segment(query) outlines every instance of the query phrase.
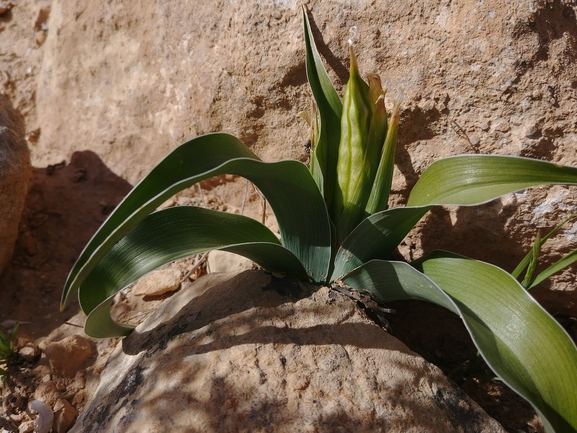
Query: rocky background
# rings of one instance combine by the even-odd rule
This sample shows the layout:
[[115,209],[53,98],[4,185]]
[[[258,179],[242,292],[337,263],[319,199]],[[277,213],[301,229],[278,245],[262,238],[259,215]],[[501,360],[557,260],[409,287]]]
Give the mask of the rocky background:
[[[21,331],[30,338],[45,336],[73,313],[57,313],[60,290],[70,266],[88,238],[126,191],[175,146],[200,134],[221,130],[237,135],[265,161],[292,158],[307,162],[308,127],[296,114],[311,107],[306,79],[300,10],[296,0],[177,2],[107,0],[71,3],[60,0],[0,0],[0,93],[8,96],[24,118],[35,174],[13,263],[0,281],[0,320],[30,321]],[[403,99],[394,189],[394,205],[403,204],[420,173],[437,158],[462,153],[486,153],[527,156],[577,166],[577,3],[573,0],[523,0],[512,3],[490,0],[387,1],[307,0],[319,49],[338,91],[347,81],[349,28],[357,26],[356,49],[361,72],[379,72],[393,97]],[[399,251],[406,257],[417,257],[434,248],[443,248],[488,261],[511,271],[529,248],[538,230],[545,232],[577,209],[574,187],[555,187],[523,191],[474,209],[437,209],[407,238]],[[262,202],[252,188],[244,200],[245,182],[230,176],[202,183],[202,197],[195,188],[179,195],[172,203],[205,203],[211,207],[260,217]],[[548,310],[564,320],[577,316],[576,270],[566,270],[532,291]],[[577,247],[577,223],[570,223],[546,250],[548,257],[542,267]]]
[[[307,126],[296,115],[310,106],[310,95],[306,82],[301,18],[296,0],[263,2],[211,1],[201,6],[193,2],[76,2],[23,0],[2,14],[1,91],[10,96],[25,118],[34,167],[41,167],[69,160],[73,151],[88,150],[95,152],[109,169],[133,185],[172,148],[197,135],[219,130],[234,133],[266,161],[290,158],[306,161]],[[380,73],[391,95],[404,99],[394,188],[396,205],[402,203],[421,172],[436,158],[462,153],[489,153],[527,156],[576,165],[577,112],[577,31],[576,2],[567,0],[528,0],[509,4],[492,0],[382,2],[350,1],[306,2],[312,13],[319,47],[338,90],[347,81],[349,27],[358,26],[356,44],[361,71]],[[573,188],[555,187],[511,195],[477,210],[436,211],[406,243],[405,254],[419,255],[423,249],[448,248],[512,269],[527,249],[537,231],[552,227],[576,209]],[[552,311],[577,314],[573,272],[566,271],[534,292]],[[577,225],[570,224],[550,249],[550,261],[577,245]],[[214,190],[216,205],[241,206],[244,184]],[[220,185],[234,182],[223,178]]]

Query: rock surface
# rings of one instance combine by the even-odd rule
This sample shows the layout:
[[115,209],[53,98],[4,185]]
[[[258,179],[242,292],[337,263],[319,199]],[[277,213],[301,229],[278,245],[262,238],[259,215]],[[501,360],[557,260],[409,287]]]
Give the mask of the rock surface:
[[161,270],[156,270],[146,275],[137,281],[132,289],[132,293],[137,296],[156,296],[175,291],[180,287],[182,275],[177,270],[167,269],[159,269]]
[[[50,9],[38,1],[31,9],[35,12],[29,26],[14,36],[14,55],[5,67],[12,72],[4,87],[27,115],[34,165],[45,166],[66,159],[76,150],[89,149],[97,153],[112,170],[134,184],[172,148],[200,134],[221,130],[237,135],[264,160],[297,159],[306,162],[307,127],[296,114],[310,108],[310,92],[306,83],[301,19],[298,1],[248,2],[213,0],[203,3],[142,1],[136,9],[121,0],[85,3],[52,0]],[[391,96],[403,94],[397,165],[393,186],[393,205],[405,203],[410,189],[424,169],[437,158],[462,153],[489,153],[529,156],[577,166],[577,125],[572,114],[577,112],[577,77],[573,66],[577,57],[577,6],[569,0],[528,0],[513,6],[497,0],[386,2],[338,0],[327,1],[309,0],[315,34],[327,69],[339,92],[347,80],[349,28],[357,26],[356,46],[361,73],[381,73]],[[577,197],[570,188],[534,189],[476,209],[437,210],[406,241],[401,250],[405,257],[435,248],[449,249],[512,270],[530,247],[538,229],[552,228],[577,208]],[[566,271],[533,292],[550,311],[577,315],[577,294],[574,271]],[[202,187],[212,193],[211,208],[241,207],[245,184],[230,176],[218,184],[203,181]],[[576,223],[550,244],[548,264],[577,247]],[[257,201],[247,204],[246,213],[260,219]],[[33,30],[47,38],[41,45],[28,37]],[[42,11],[51,10],[38,31],[34,24],[45,17]],[[16,16],[22,11],[16,6],[10,11]]]
[[216,250],[215,251],[211,251],[208,257],[208,264],[210,271],[215,273],[224,272],[234,272],[239,273],[246,270],[252,269],[254,265],[252,261],[242,256],[224,251]]
[[[26,120],[33,164],[42,167],[68,159],[74,150],[89,149],[97,153],[112,170],[134,184],[171,149],[197,135],[215,131],[233,132],[265,160],[292,158],[307,161],[306,144],[309,132],[296,113],[310,108],[310,93],[307,89],[299,5],[296,0],[268,2],[212,0],[201,4],[142,1],[136,9],[119,0],[84,4],[57,0],[21,0],[4,14],[11,17],[0,22],[4,42],[0,59],[0,92],[9,95]],[[462,153],[490,153],[529,156],[577,166],[577,124],[572,120],[577,109],[577,77],[573,66],[577,58],[577,6],[571,0],[528,0],[514,6],[497,0],[449,2],[377,2],[366,0],[307,0],[320,52],[338,91],[347,80],[349,27],[357,25],[356,47],[361,71],[381,74],[392,95],[404,94],[392,205],[405,203],[412,184],[429,164],[440,157]],[[537,188],[473,209],[436,210],[409,236],[399,250],[407,258],[435,248],[449,249],[512,270],[530,248],[538,229],[548,230],[577,209],[577,197],[571,188]],[[260,219],[260,204],[253,190],[244,200],[245,184],[230,175],[202,183],[208,206],[222,210],[245,209],[245,214]],[[532,291],[549,311],[571,316],[577,315],[577,293],[574,270],[566,270]],[[546,245],[544,267],[577,247],[576,222]],[[182,193],[197,200],[196,189]]]
[[210,432],[365,432],[376,431],[401,432],[505,432],[502,428],[439,371],[374,323],[349,298],[328,289],[302,285],[292,279],[277,279],[259,271],[247,271],[239,275],[213,274],[201,279],[163,303],[158,310],[118,346],[102,373],[99,388],[80,416],[71,432],[152,432],[165,431]]
[[22,117],[12,106],[8,99],[0,94],[0,275],[9,262],[13,253],[18,234],[19,223],[23,212],[28,185],[32,174],[32,168],[30,162],[30,153],[24,136],[25,130]]

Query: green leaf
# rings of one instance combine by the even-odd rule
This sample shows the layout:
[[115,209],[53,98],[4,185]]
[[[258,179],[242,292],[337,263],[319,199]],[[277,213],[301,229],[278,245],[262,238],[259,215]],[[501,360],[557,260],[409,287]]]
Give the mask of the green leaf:
[[400,104],[397,100],[393,108],[380,158],[377,171],[366,207],[365,212],[368,215],[388,209],[388,205],[394,170],[394,161],[400,116]]
[[533,274],[537,265],[538,257],[540,252],[541,244],[541,238],[538,232],[533,245],[532,251],[532,256],[527,269],[525,277],[521,283],[523,287],[527,288],[531,284]]
[[527,287],[527,289],[531,289],[545,280],[569,266],[577,261],[577,249],[575,249],[550,266],[539,274]]
[[420,265],[424,273],[453,298],[463,314],[467,328],[480,352],[494,372],[506,383],[535,407],[550,432],[577,432],[577,348],[563,329],[527,292],[514,278],[499,268],[489,264],[438,251],[424,260]]
[[79,290],[79,298],[82,309],[88,315],[85,332],[92,337],[108,337],[125,335],[133,328],[128,325],[116,324],[109,316],[112,297],[120,290],[147,273],[174,260],[215,249],[237,253],[247,257],[271,272],[283,272],[303,279],[307,277],[306,271],[295,255],[282,246],[274,234],[262,224],[248,217],[195,207],[173,207],[153,213],[141,222],[100,261],[83,283]]
[[459,310],[455,303],[429,278],[408,264],[403,262],[380,260],[370,260],[350,272],[341,278],[344,283],[362,293],[369,294],[382,303],[401,300],[422,300],[434,303],[448,309],[459,315]]
[[1,330],[0,332],[0,349],[3,349],[4,347],[9,348],[10,344],[10,340]]
[[268,200],[275,214],[284,246],[295,254],[303,264],[312,280],[323,281],[327,278],[331,255],[331,228],[325,203],[306,166],[297,161],[284,161],[273,163],[262,162],[237,138],[228,134],[218,133],[198,137],[180,146],[168,155],[142,180],[116,208],[87,245],[69,275],[62,296],[62,307],[66,306],[77,289],[101,258],[131,229],[167,199],[179,191],[206,179],[223,174],[235,174],[247,178],[257,186]]
[[[94,235],[80,255],[71,271],[65,284],[62,296],[61,306],[65,307],[85,277],[104,254],[133,227],[168,198],[177,192],[199,181],[209,177],[206,173],[234,158],[258,158],[234,136],[219,133],[200,136],[178,147],[164,158],[124,199],[115,209]],[[215,147],[222,150],[214,153]]]
[[363,220],[350,234],[343,242],[337,253],[334,261],[335,265],[331,281],[349,272],[363,263],[373,259],[387,259],[394,251],[407,234],[424,215],[429,211],[432,207],[406,207],[389,209],[370,216]]
[[485,203],[506,194],[534,186],[548,184],[577,184],[577,167],[563,166],[543,161],[519,157],[488,155],[463,155],[440,159],[427,168],[413,188],[409,197],[407,206],[444,205],[473,205]]
[[563,329],[527,292],[517,281],[504,271],[492,265],[438,251],[419,262],[421,273],[404,263],[374,260],[363,265],[341,279],[344,283],[358,290],[367,291],[383,302],[398,299],[421,299],[443,306],[456,313],[461,317],[480,353],[494,372],[509,386],[532,404],[540,415],[549,432],[577,432],[577,348]]
[[332,201],[337,180],[336,171],[338,152],[338,144],[340,140],[341,130],[340,120],[342,111],[342,103],[327,74],[315,44],[306,8],[303,4],[302,10],[306,53],[306,68],[308,81],[316,103],[319,120],[319,129],[316,143],[312,143],[311,158],[311,172],[319,188],[326,200],[328,208],[332,210]]
[[[541,249],[547,240],[556,235],[559,230],[568,222],[576,218],[577,217],[577,213],[573,213],[566,218],[543,237],[540,238],[539,245],[539,249]],[[529,265],[534,256],[534,248],[528,252],[526,256],[522,259],[518,266],[511,273],[511,275],[516,278],[520,276],[522,271]]]

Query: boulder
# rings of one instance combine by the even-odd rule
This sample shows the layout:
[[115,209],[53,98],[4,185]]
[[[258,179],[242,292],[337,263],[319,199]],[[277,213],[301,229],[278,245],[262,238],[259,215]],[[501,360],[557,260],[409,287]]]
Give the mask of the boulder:
[[289,278],[282,279],[254,270],[237,274],[211,274],[196,281],[169,299],[118,346],[102,373],[99,387],[73,427],[72,432],[230,432],[365,432],[376,431],[399,432],[504,432],[504,429],[435,367],[413,352],[375,323],[349,298],[328,288],[302,284]]
[[25,138],[24,122],[21,116],[12,106],[7,98],[0,94],[0,275],[10,261],[18,235],[19,225],[23,210],[29,182],[32,174],[30,159],[30,153]]
[[[311,99],[304,65],[304,43],[299,3],[295,0],[265,2],[253,1],[163,2],[143,0],[136,9],[123,0],[110,0],[103,9],[101,2],[76,2],[53,0],[45,43],[27,53],[27,60],[39,58],[33,71],[36,87],[17,88],[21,99],[34,90],[35,116],[29,115],[32,129],[41,131],[32,156],[36,167],[68,159],[72,152],[89,149],[99,154],[110,169],[134,184],[171,150],[198,135],[221,130],[236,135],[264,160],[296,159],[306,162],[309,131],[305,122],[297,118],[299,112],[310,109]],[[438,158],[463,153],[521,155],[577,166],[575,111],[577,106],[574,65],[577,58],[577,24],[575,6],[567,1],[528,0],[511,8],[507,1],[491,0],[389,2],[337,0],[306,0],[320,54],[339,93],[348,79],[348,29],[357,26],[356,47],[360,71],[380,73],[392,99],[403,94],[399,144],[390,206],[405,204],[410,190],[423,170]],[[438,210],[408,237],[400,253],[417,257],[433,248],[448,249],[513,270],[530,248],[538,230],[554,227],[577,208],[577,195],[564,186],[547,189],[533,189],[479,208]],[[550,291],[547,286],[532,291],[548,310],[577,316],[577,294],[574,269],[553,277]],[[245,183],[228,181],[210,191],[215,201],[210,206],[242,206]],[[574,250],[576,225],[569,232],[550,241],[556,256]],[[27,70],[15,62],[6,64],[13,83],[27,82]],[[13,41],[19,52],[26,53],[32,28]],[[259,218],[260,201],[248,198],[245,214]],[[538,214],[531,210],[545,203]]]

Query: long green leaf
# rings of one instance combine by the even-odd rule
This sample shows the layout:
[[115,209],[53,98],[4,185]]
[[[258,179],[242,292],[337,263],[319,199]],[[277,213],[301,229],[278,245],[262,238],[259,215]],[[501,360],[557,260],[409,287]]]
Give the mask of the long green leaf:
[[577,261],[577,248],[563,257],[536,276],[527,287],[527,289],[531,289],[553,275],[561,271],[565,268],[569,266]]
[[174,207],[153,213],[136,226],[132,231],[109,251],[84,281],[79,290],[79,298],[82,309],[88,316],[85,329],[87,334],[94,337],[107,337],[125,335],[132,327],[114,322],[109,316],[111,299],[120,290],[152,270],[177,259],[216,249],[232,252],[245,256],[272,272],[283,272],[306,280],[306,271],[295,255],[282,246],[274,234],[262,224],[248,217],[195,207]]
[[549,432],[577,432],[577,349],[569,337],[553,318],[530,296],[517,281],[504,271],[492,265],[442,252],[429,256],[419,264],[422,273],[403,263],[374,260],[363,265],[342,278],[343,282],[356,289],[367,291],[382,301],[412,298],[426,300],[445,307],[460,315],[480,353],[494,372],[514,390],[529,401],[539,413]]
[[523,287],[527,288],[531,284],[533,274],[536,268],[541,246],[540,238],[540,234],[538,232],[533,245],[532,252],[532,256],[527,269],[525,277],[521,283]]
[[370,216],[363,220],[350,234],[343,242],[336,255],[334,269],[331,281],[349,272],[363,263],[373,259],[387,259],[394,251],[407,234],[432,207],[405,207],[389,209]]
[[179,191],[205,179],[223,174],[234,174],[245,177],[254,183],[268,199],[277,219],[283,245],[290,250],[302,261],[312,281],[324,281],[327,277],[331,254],[331,229],[325,203],[307,168],[298,161],[284,161],[273,163],[262,162],[233,135],[218,133],[198,137],[178,147],[166,157],[142,180],[116,208],[87,245],[70,273],[62,295],[62,306],[67,305],[75,292],[101,258],[131,229],[167,199]]
[[[548,233],[544,236],[540,238],[539,245],[539,249],[541,249],[548,239],[556,235],[559,230],[568,222],[577,217],[577,213],[573,213],[566,218],[560,223],[556,226]],[[523,270],[528,266],[532,259],[534,254],[533,249],[527,253],[527,254],[521,261],[517,267],[511,273],[512,277],[519,278]]]
[[496,266],[446,253],[438,252],[431,255],[420,264],[422,271],[454,299],[463,313],[466,325],[479,351],[496,374],[514,390],[530,402],[535,408],[550,432],[577,432],[577,348],[563,329],[526,291],[512,276]]
[[415,185],[411,192],[407,205],[412,206],[439,205],[474,205],[487,202],[506,194],[534,186],[548,184],[577,184],[577,167],[563,166],[543,161],[518,157],[490,155],[461,155],[442,159],[435,162],[428,167]]
[[308,81],[316,103],[319,120],[319,129],[316,143],[312,143],[313,147],[311,155],[311,172],[327,203],[328,208],[332,210],[332,202],[336,180],[336,171],[338,151],[338,144],[340,140],[341,130],[340,120],[342,111],[342,103],[327,74],[315,44],[305,5],[302,9],[306,52],[306,68]]
[[[70,301],[73,295],[82,281],[102,256],[134,226],[174,193],[189,186],[203,179],[195,176],[208,172],[234,158],[259,158],[234,136],[219,133],[200,136],[178,147],[169,154],[144,178],[135,187],[113,211],[88,243],[80,255],[72,269],[65,284],[62,296],[61,306],[65,307]],[[214,152],[214,148],[220,148],[220,152]]]

